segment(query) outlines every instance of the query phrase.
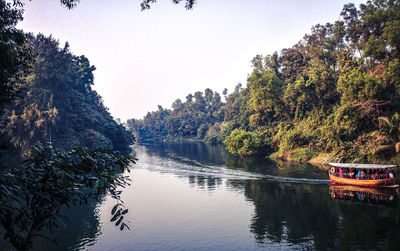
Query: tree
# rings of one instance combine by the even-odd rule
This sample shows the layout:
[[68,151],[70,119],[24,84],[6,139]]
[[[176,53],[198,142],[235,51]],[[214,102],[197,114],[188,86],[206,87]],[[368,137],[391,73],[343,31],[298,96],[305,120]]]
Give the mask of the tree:
[[248,79],[248,88],[250,93],[249,106],[250,109],[253,113],[250,118],[250,124],[255,127],[266,124],[274,118],[281,116],[285,116],[285,105],[282,99],[283,86],[283,82],[277,77],[274,71],[272,69],[262,72],[255,69]]
[[261,138],[257,133],[253,132],[249,132],[242,130],[236,129],[225,139],[224,143],[226,146],[227,150],[233,154],[236,154],[241,156],[250,155],[254,155],[262,153],[264,150],[264,144]]
[[[96,148],[103,147],[118,150],[122,153],[130,152],[129,146],[134,140],[121,125],[117,125],[103,104],[100,96],[91,89],[94,68],[84,56],[77,57],[70,53],[68,43],[61,49],[57,40],[39,35],[35,38],[15,28],[18,21],[22,20],[22,1],[15,0],[13,5],[4,1],[0,1],[0,121],[7,115],[8,119],[5,127],[1,124],[1,136],[6,134],[14,145],[30,152],[30,157],[16,168],[1,166],[0,181],[0,223],[5,230],[4,238],[9,240],[18,250],[29,250],[34,238],[40,236],[43,229],[51,229],[56,226],[63,225],[61,208],[72,204],[81,203],[85,204],[90,199],[97,199],[108,193],[118,201],[113,209],[111,221],[115,221],[121,230],[129,227],[122,221],[128,210],[123,208],[118,187],[127,185],[129,180],[126,176],[121,175],[135,159],[129,156],[122,156],[117,152],[98,150],[89,151],[83,148],[75,148],[65,153],[51,146],[51,142],[65,149],[77,144],[86,144],[86,140],[94,138]],[[69,8],[75,7],[79,0],[60,0],[61,4]],[[40,145],[33,147],[35,140],[50,141],[50,146],[44,148]],[[21,89],[28,92],[22,96]],[[10,107],[4,108],[14,100]]]
[[53,145],[60,149],[67,150],[78,145],[93,148],[113,149],[125,153],[129,152],[129,146],[133,143],[133,139],[123,126],[115,122],[103,103],[101,97],[91,88],[94,83],[93,71],[96,69],[85,56],[75,56],[69,50],[69,46],[67,42],[64,47],[60,47],[58,41],[51,37],[47,37],[40,34],[35,37],[30,36],[29,41],[35,54],[35,63],[32,68],[32,73],[21,86],[25,89],[26,94],[15,100],[8,108],[11,112],[8,116],[8,121],[2,131],[13,145],[22,150],[25,154],[29,154],[32,147],[37,141],[44,142],[52,141]]
[[172,110],[166,109],[158,109],[158,111],[150,112],[141,120],[129,120],[128,126],[131,130],[135,131],[140,140],[145,141],[175,141],[181,139],[193,138],[200,139],[204,139],[211,125],[223,121],[224,117],[224,104],[222,103],[220,94],[208,88],[203,92],[205,93],[199,91],[192,94],[187,95],[185,103],[179,99],[175,100],[172,105]]
[[303,55],[303,48],[300,46],[294,46],[293,48],[285,49],[282,50],[282,54],[280,60],[282,68],[281,73],[282,77],[285,81],[286,84],[294,83],[299,74],[301,74],[305,67],[306,67],[308,59],[307,59],[305,55]]
[[116,221],[116,225],[119,225],[120,229],[129,228],[123,221],[124,215],[129,211],[123,208],[119,188],[128,185],[129,178],[120,174],[129,170],[130,163],[134,163],[135,159],[129,156],[120,156],[104,151],[90,151],[80,148],[75,148],[68,152],[64,153],[51,146],[45,147],[38,145],[33,155],[23,162],[20,166],[0,175],[0,223],[5,230],[4,238],[9,240],[18,250],[30,250],[35,237],[43,237],[40,232],[44,229],[52,229],[59,226],[65,226],[61,208],[76,204],[85,204],[92,199],[100,201],[103,194],[109,194],[118,201],[113,209],[111,221]]
[[5,106],[19,94],[21,89],[20,88],[25,78],[30,72],[30,67],[32,56],[31,52],[27,46],[25,36],[22,30],[16,28],[17,23],[22,20],[22,13],[23,11],[21,7],[13,5],[2,0],[0,3],[0,81],[0,120],[4,113]]

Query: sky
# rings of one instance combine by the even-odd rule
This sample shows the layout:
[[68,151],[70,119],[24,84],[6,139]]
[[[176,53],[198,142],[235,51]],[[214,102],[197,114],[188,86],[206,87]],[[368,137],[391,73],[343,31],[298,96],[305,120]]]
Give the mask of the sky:
[[[246,79],[251,70],[251,59],[258,54],[265,55],[293,46],[316,24],[338,21],[343,5],[350,1],[336,0],[205,0],[198,0],[192,10],[186,10],[183,3],[176,5],[170,0],[159,0],[150,10],[140,11],[140,0],[81,0],[78,6],[71,10],[61,6],[58,0],[34,0],[25,2],[24,20],[17,26],[27,32],[50,34],[62,44],[68,41],[72,52],[76,55],[85,55],[96,68],[94,89],[101,95],[114,118],[119,118],[123,121],[130,118],[141,118],[149,111],[156,110],[158,105],[169,109],[173,101],[180,97],[183,101],[188,94],[209,88],[220,93],[226,87],[230,93],[238,83],[246,84]],[[357,6],[363,1],[352,1]]]

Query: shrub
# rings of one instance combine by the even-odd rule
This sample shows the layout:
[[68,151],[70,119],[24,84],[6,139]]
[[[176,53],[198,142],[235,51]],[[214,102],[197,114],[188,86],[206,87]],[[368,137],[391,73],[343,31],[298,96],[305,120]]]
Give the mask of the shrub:
[[290,159],[298,161],[307,161],[316,156],[317,156],[317,152],[314,151],[308,148],[304,148],[306,147],[302,148],[297,148],[290,152],[289,157]]
[[260,134],[254,132],[250,132],[243,130],[236,129],[225,139],[224,143],[226,146],[226,148],[229,152],[243,156],[244,155],[252,155],[261,154],[265,145],[260,136]]

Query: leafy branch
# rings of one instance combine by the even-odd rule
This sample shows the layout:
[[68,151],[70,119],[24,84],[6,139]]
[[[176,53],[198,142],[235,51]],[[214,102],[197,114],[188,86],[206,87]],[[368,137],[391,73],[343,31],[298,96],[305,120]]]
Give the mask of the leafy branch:
[[100,201],[102,196],[110,194],[117,202],[118,211],[112,216],[118,219],[116,226],[121,224],[120,229],[129,228],[123,221],[123,217],[129,210],[121,210],[123,203],[120,197],[121,191],[117,189],[129,185],[130,177],[122,175],[125,171],[129,171],[129,166],[137,160],[130,156],[122,156],[103,150],[89,151],[83,148],[75,148],[68,152],[60,152],[55,147],[38,144],[35,148],[34,154],[26,160],[18,167],[0,175],[0,223],[6,231],[4,238],[9,240],[18,250],[28,250],[32,245],[34,238],[40,236],[41,230],[46,229],[50,230],[61,225],[65,227],[64,218],[61,209],[65,206],[87,204],[90,199]]

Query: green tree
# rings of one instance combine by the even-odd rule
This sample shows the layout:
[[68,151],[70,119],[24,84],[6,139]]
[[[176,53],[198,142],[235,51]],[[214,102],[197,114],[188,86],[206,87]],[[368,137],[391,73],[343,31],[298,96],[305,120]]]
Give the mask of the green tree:
[[22,30],[16,28],[17,23],[22,20],[22,8],[5,1],[1,1],[0,4],[0,81],[0,120],[4,113],[5,106],[19,94],[21,90],[20,88],[23,83],[25,78],[29,73],[32,54],[27,45],[25,35]]
[[[58,41],[40,34],[36,37],[30,37],[29,40],[36,55],[32,74],[28,76],[22,86],[25,90],[26,94],[15,100],[9,108],[8,121],[2,131],[14,146],[29,154],[33,146],[37,141],[44,142],[50,141],[58,148],[66,150],[78,145],[97,148],[101,146],[105,149],[111,149],[126,153],[130,151],[129,147],[133,142],[133,138],[122,125],[117,124],[104,106],[101,97],[91,88],[94,82],[93,75],[94,68],[85,56],[76,56],[70,53],[68,42],[64,47],[60,48]],[[102,141],[100,145],[95,144]]]
[[254,127],[267,124],[267,123],[280,116],[283,117],[286,115],[286,108],[284,103],[282,99],[283,87],[283,83],[276,75],[272,69],[262,72],[255,69],[248,79],[248,87],[250,95],[249,104],[250,111],[254,112],[250,117],[250,124]]
[[123,221],[124,215],[129,211],[123,209],[119,188],[128,185],[129,178],[119,174],[129,170],[129,165],[136,160],[129,156],[120,156],[104,151],[89,151],[79,148],[63,153],[52,147],[44,147],[38,144],[33,155],[25,161],[20,166],[0,175],[0,224],[5,230],[4,238],[9,240],[12,245],[19,250],[24,251],[30,249],[35,238],[43,236],[41,232],[45,229],[52,229],[59,226],[65,226],[62,207],[78,204],[85,204],[92,199],[100,201],[103,195],[109,194],[116,199],[117,203],[112,212],[112,221],[116,221],[122,231],[125,227],[129,228]]
[[262,153],[264,151],[263,147],[264,145],[262,140],[258,134],[254,132],[248,132],[244,130],[235,129],[225,140],[224,143],[228,151],[234,154],[241,155],[241,156],[248,155],[254,155]]

